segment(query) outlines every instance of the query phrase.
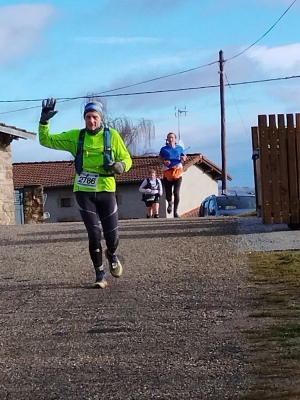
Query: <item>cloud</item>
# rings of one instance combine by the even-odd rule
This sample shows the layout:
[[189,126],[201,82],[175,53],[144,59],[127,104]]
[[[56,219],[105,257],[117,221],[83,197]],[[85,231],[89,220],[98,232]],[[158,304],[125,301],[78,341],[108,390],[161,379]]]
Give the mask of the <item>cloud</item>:
[[[194,90],[162,93],[161,91],[193,87],[197,87],[211,85],[218,85],[219,79],[218,68],[217,64],[207,68],[198,68],[196,67],[210,62],[214,53],[210,51],[196,49],[189,51],[174,54],[170,53],[166,53],[159,57],[155,57],[141,58],[140,62],[134,62],[130,65],[125,66],[126,75],[117,78],[106,85],[95,89],[97,93],[113,90],[112,88],[120,88],[125,87],[125,89],[113,91],[115,92],[106,94],[109,104],[115,103],[117,109],[121,106],[124,111],[136,110],[146,108],[153,108],[154,104],[159,108],[169,104],[173,104],[173,108],[182,98],[187,99],[193,99],[205,96],[212,90]],[[146,91],[152,92],[156,91],[160,93],[156,94],[148,94],[128,96],[111,97],[111,95],[119,93],[138,93]],[[187,73],[180,73],[191,68],[197,68]],[[146,82],[140,85],[139,82]]]
[[81,42],[93,44],[107,44],[111,45],[120,44],[122,45],[127,44],[136,44],[153,43],[155,44],[161,42],[161,39],[153,37],[78,37],[74,40]]
[[[191,50],[174,54],[166,51],[163,55],[139,59],[127,64],[123,76],[116,75],[115,79],[94,88],[94,92],[99,93],[130,85],[126,89],[109,92],[102,98],[108,102],[108,110],[115,116],[121,114],[130,114],[134,117],[148,116],[148,118],[158,120],[164,116],[167,108],[169,115],[173,115],[174,106],[186,105],[190,112],[197,101],[197,108],[206,114],[206,118],[212,120],[215,110],[219,110],[219,67],[218,63],[186,73],[177,74],[175,73],[216,61],[218,52],[213,50],[191,49]],[[297,74],[296,68],[300,59],[299,43],[291,45],[277,47],[255,46],[240,56],[225,63],[226,82],[231,84],[272,78],[283,77]],[[249,108],[256,119],[257,113],[264,113],[270,110],[274,110],[283,93],[281,88],[285,87],[286,109],[295,108],[295,95],[289,96],[289,92],[299,81],[295,80],[251,84],[245,85],[236,85],[226,89],[226,104],[229,112],[227,119],[229,120],[231,108],[238,117],[235,102],[236,102],[243,117],[251,115]],[[225,59],[242,51],[240,47],[224,48]],[[165,90],[172,89],[203,87],[216,86],[212,88],[161,93]],[[151,92],[156,91],[159,93],[111,97],[111,96],[119,93],[137,93],[146,91]],[[174,75],[163,79],[156,79],[169,74]],[[278,52],[285,56],[275,58]],[[150,81],[139,85],[137,83],[142,81]]]
[[291,72],[297,70],[299,71],[300,63],[300,43],[295,43],[288,45],[269,48],[265,46],[257,46],[250,49],[249,50],[247,55],[249,59],[259,64],[259,67],[271,74],[277,74],[282,72],[286,73]]
[[137,14],[142,15],[148,16],[150,12],[153,14],[160,13],[169,13],[180,8],[185,7],[190,3],[192,4],[195,0],[185,0],[184,2],[181,0],[161,0],[157,1],[149,0],[140,0],[136,1],[128,0],[109,0],[106,7],[103,10],[106,16],[110,12],[116,15],[123,16],[123,18],[128,15],[132,16]]
[[55,13],[54,7],[46,4],[22,4],[10,6],[0,7],[0,65],[12,59],[26,54],[39,42],[41,35],[48,21]]
[[[149,67],[151,70],[153,66],[158,67],[162,67],[166,66],[169,68],[171,67],[174,73],[176,73],[175,67],[178,72],[189,69],[188,64],[192,68],[196,68],[199,66],[206,64],[208,59],[215,58],[217,53],[213,50],[193,49],[188,51],[184,51],[173,53],[169,53],[165,52],[159,56],[153,56],[146,59],[141,60],[141,64],[137,66],[139,70],[141,65],[145,68]],[[202,62],[198,60],[205,60]]]

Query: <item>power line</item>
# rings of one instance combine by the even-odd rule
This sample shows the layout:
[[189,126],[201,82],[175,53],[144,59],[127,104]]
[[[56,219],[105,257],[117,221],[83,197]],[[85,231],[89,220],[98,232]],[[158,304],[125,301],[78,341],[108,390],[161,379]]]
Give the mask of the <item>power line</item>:
[[[104,93],[110,93],[114,91],[125,89],[142,84],[151,82],[169,77],[175,76],[178,75],[197,70],[198,69],[213,65],[219,62],[219,60],[218,60],[206,64],[185,70],[176,73],[170,74],[156,78],[151,79],[132,84],[102,92],[95,96],[102,96],[102,98]],[[244,53],[256,44],[270,32],[277,24],[289,10],[297,0],[294,0],[291,5],[290,5],[273,25],[258,39],[244,50],[241,52],[230,58],[226,60],[223,61],[225,62],[231,60],[238,57],[239,56]]]
[[[170,89],[151,91],[136,92],[116,94],[108,94],[100,97],[115,97],[128,96],[150,94],[155,94],[173,92],[187,91],[196,90],[216,88],[219,88],[219,85],[207,85],[209,86],[190,87],[186,88]],[[231,83],[230,86],[235,86],[251,84],[270,82],[278,81],[283,80],[287,80],[300,78],[300,75],[296,75],[294,76],[284,77],[250,81]],[[10,111],[0,112],[0,114],[6,114],[16,112],[29,110],[30,109],[39,108],[42,106],[38,105],[39,106],[34,106]],[[60,102],[89,98],[89,96],[78,96],[80,97],[66,98],[57,98],[57,101]],[[9,101],[2,100],[0,102],[5,103],[11,103],[15,101]],[[35,100],[30,100],[34,102],[41,101],[44,99],[37,99]],[[225,84],[225,86],[229,86],[229,84]],[[15,102],[19,102],[22,100],[19,100]]]
[[[96,96],[100,97],[101,95],[103,98],[103,94],[110,93],[114,91],[125,89],[139,85],[163,79],[170,77],[175,76],[200,69],[209,66],[213,65],[219,62],[219,60],[218,60],[192,68],[175,73],[174,73],[159,77],[150,79],[136,83],[117,88],[111,89],[100,93],[95,95]],[[243,51],[228,59],[223,61],[225,62],[233,59],[236,58],[242,54],[243,54],[252,47],[256,44],[270,32],[277,24],[289,10],[297,0],[294,0],[291,4],[284,12],[279,18],[263,35],[244,50]]]
[[[128,85],[117,88],[107,90],[93,95],[95,97],[105,97],[104,94],[119,90],[120,90],[128,88],[142,84],[152,82],[158,80],[164,79],[168,77],[170,77],[189,72],[212,65],[218,63],[218,61],[214,61],[214,62],[209,63],[199,66],[182,71],[175,73],[170,74],[155,78],[150,79],[133,84]],[[39,101],[40,102],[45,99],[21,99],[19,100],[0,100],[0,103],[8,103],[29,102],[35,102]],[[84,99],[90,97],[88,96],[79,96],[75,97],[71,97],[61,98],[61,100],[66,101],[68,101],[78,99]],[[56,99],[59,100],[59,98]]]
[[99,97],[106,93],[108,93],[119,90],[123,89],[128,88],[142,84],[152,82],[157,80],[164,79],[168,77],[170,77],[182,74],[189,72],[212,65],[218,63],[218,61],[214,61],[203,65],[192,68],[182,71],[175,73],[170,74],[160,77],[147,80],[133,84],[132,84],[117,88],[108,90],[100,93],[95,95]]
[[[175,76],[193,71],[209,66],[213,65],[219,62],[219,60],[185,70],[155,78],[150,79],[136,83],[124,86],[118,88],[110,89],[95,95],[95,96],[100,97],[105,97],[104,94],[119,90],[125,89],[139,85],[163,79],[170,77]],[[241,52],[232,57],[223,61],[225,62],[233,59],[239,56],[244,53],[256,44],[271,31],[289,10],[297,0],[294,0],[292,3],[284,12],[279,18],[262,36],[249,46]],[[44,99],[22,99],[20,100],[0,100],[0,103],[7,103],[28,102],[35,102],[39,101],[40,102]],[[80,96],[76,97],[72,97],[60,99],[63,101],[68,101],[78,99],[83,99],[89,96]],[[30,107],[26,109],[31,109]],[[36,107],[31,107],[34,108]]]
[[[219,62],[218,60],[199,66],[185,70],[175,73],[170,74],[155,78],[150,79],[133,84],[128,85],[121,87],[108,90],[94,95],[100,97],[111,97],[109,96],[105,96],[106,93],[111,93],[111,92],[128,88],[142,84],[151,82],[182,74],[196,70],[204,67],[213,65]],[[268,31],[264,33],[261,37],[241,52],[230,58],[223,61],[225,62],[236,58],[247,51],[257,43],[271,31],[289,10],[297,0],[294,0],[288,8],[284,12]],[[44,99],[22,99],[20,100],[0,100],[0,103],[7,103],[30,102],[40,102]],[[61,102],[87,98],[89,96],[77,96],[79,97],[58,98],[57,100]],[[165,91],[156,91],[154,92],[144,92],[128,94],[111,95],[114,96],[118,96],[138,94],[144,94],[161,93]],[[37,106],[32,106],[34,107],[30,107],[8,112],[0,112],[0,114],[3,114],[37,108]],[[214,86],[203,87],[182,89],[177,89],[173,90],[174,91],[189,90],[209,88]],[[287,78],[277,78],[280,79],[290,79],[294,77],[289,77]],[[259,82],[264,82],[262,81],[256,81]],[[172,91],[172,90],[165,90],[168,91]]]
[[225,77],[228,84],[228,86],[230,89],[230,91],[234,101],[236,107],[242,123],[247,137],[249,140],[249,136],[248,136],[246,127],[242,117],[236,101],[230,84],[228,80],[228,78],[225,72]]
[[[277,78],[272,78],[260,80],[248,81],[241,82],[235,83],[231,83],[231,86],[243,85],[257,83],[271,82],[274,81],[286,80],[300,78],[300,75],[295,75],[293,76]],[[226,86],[228,86],[227,84]]]
[[292,3],[284,12],[279,18],[262,36],[249,46],[245,49],[239,53],[232,57],[226,60],[225,61],[225,62],[233,59],[236,58],[244,53],[256,44],[270,32],[277,24],[289,10],[297,0],[294,0]]

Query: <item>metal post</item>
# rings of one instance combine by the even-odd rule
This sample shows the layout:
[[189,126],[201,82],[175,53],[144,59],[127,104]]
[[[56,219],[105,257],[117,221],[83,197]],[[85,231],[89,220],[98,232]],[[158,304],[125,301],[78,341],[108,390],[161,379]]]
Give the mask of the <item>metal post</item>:
[[219,52],[220,78],[220,94],[221,116],[221,144],[222,166],[222,194],[227,194],[227,161],[226,140],[225,107],[225,101],[224,78],[224,70],[223,72],[224,64],[223,52],[221,49]]
[[181,111],[179,109],[178,111],[178,140],[182,139],[180,137],[180,115]]
[[178,108],[180,107],[175,107],[175,116],[177,116],[178,120],[178,140],[182,139],[181,138],[180,127],[180,117],[183,112],[186,117],[187,110],[186,112],[186,106],[184,106],[183,109]]

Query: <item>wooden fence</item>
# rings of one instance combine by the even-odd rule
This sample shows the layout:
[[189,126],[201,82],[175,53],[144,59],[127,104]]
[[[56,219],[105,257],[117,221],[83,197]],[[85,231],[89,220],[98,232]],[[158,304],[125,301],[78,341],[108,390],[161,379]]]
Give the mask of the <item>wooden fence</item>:
[[258,115],[258,127],[252,127],[252,141],[254,165],[255,185],[258,209],[261,208],[262,220],[264,224],[276,224],[280,223],[293,224],[299,224],[300,220],[300,121],[300,114],[287,114],[286,116],[282,114],[276,115]]

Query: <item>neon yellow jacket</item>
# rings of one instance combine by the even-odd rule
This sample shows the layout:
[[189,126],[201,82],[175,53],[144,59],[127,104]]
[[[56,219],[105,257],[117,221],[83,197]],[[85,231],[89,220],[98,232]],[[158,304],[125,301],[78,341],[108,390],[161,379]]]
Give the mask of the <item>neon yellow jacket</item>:
[[[95,135],[85,134],[83,150],[83,171],[100,174],[97,188],[93,189],[76,185],[78,174],[75,175],[73,191],[101,192],[103,191],[112,192],[116,192],[116,182],[114,176],[102,176],[105,175],[112,175],[104,169],[104,128],[102,128],[100,132]],[[77,151],[80,129],[75,129],[57,134],[50,134],[50,124],[44,125],[39,123],[39,141],[41,145],[49,148],[67,151],[71,153],[75,158]],[[116,129],[110,128],[112,153],[113,159],[116,161],[122,161],[126,164],[125,171],[128,171],[132,165],[132,160],[129,152],[125,145],[123,139]]]

